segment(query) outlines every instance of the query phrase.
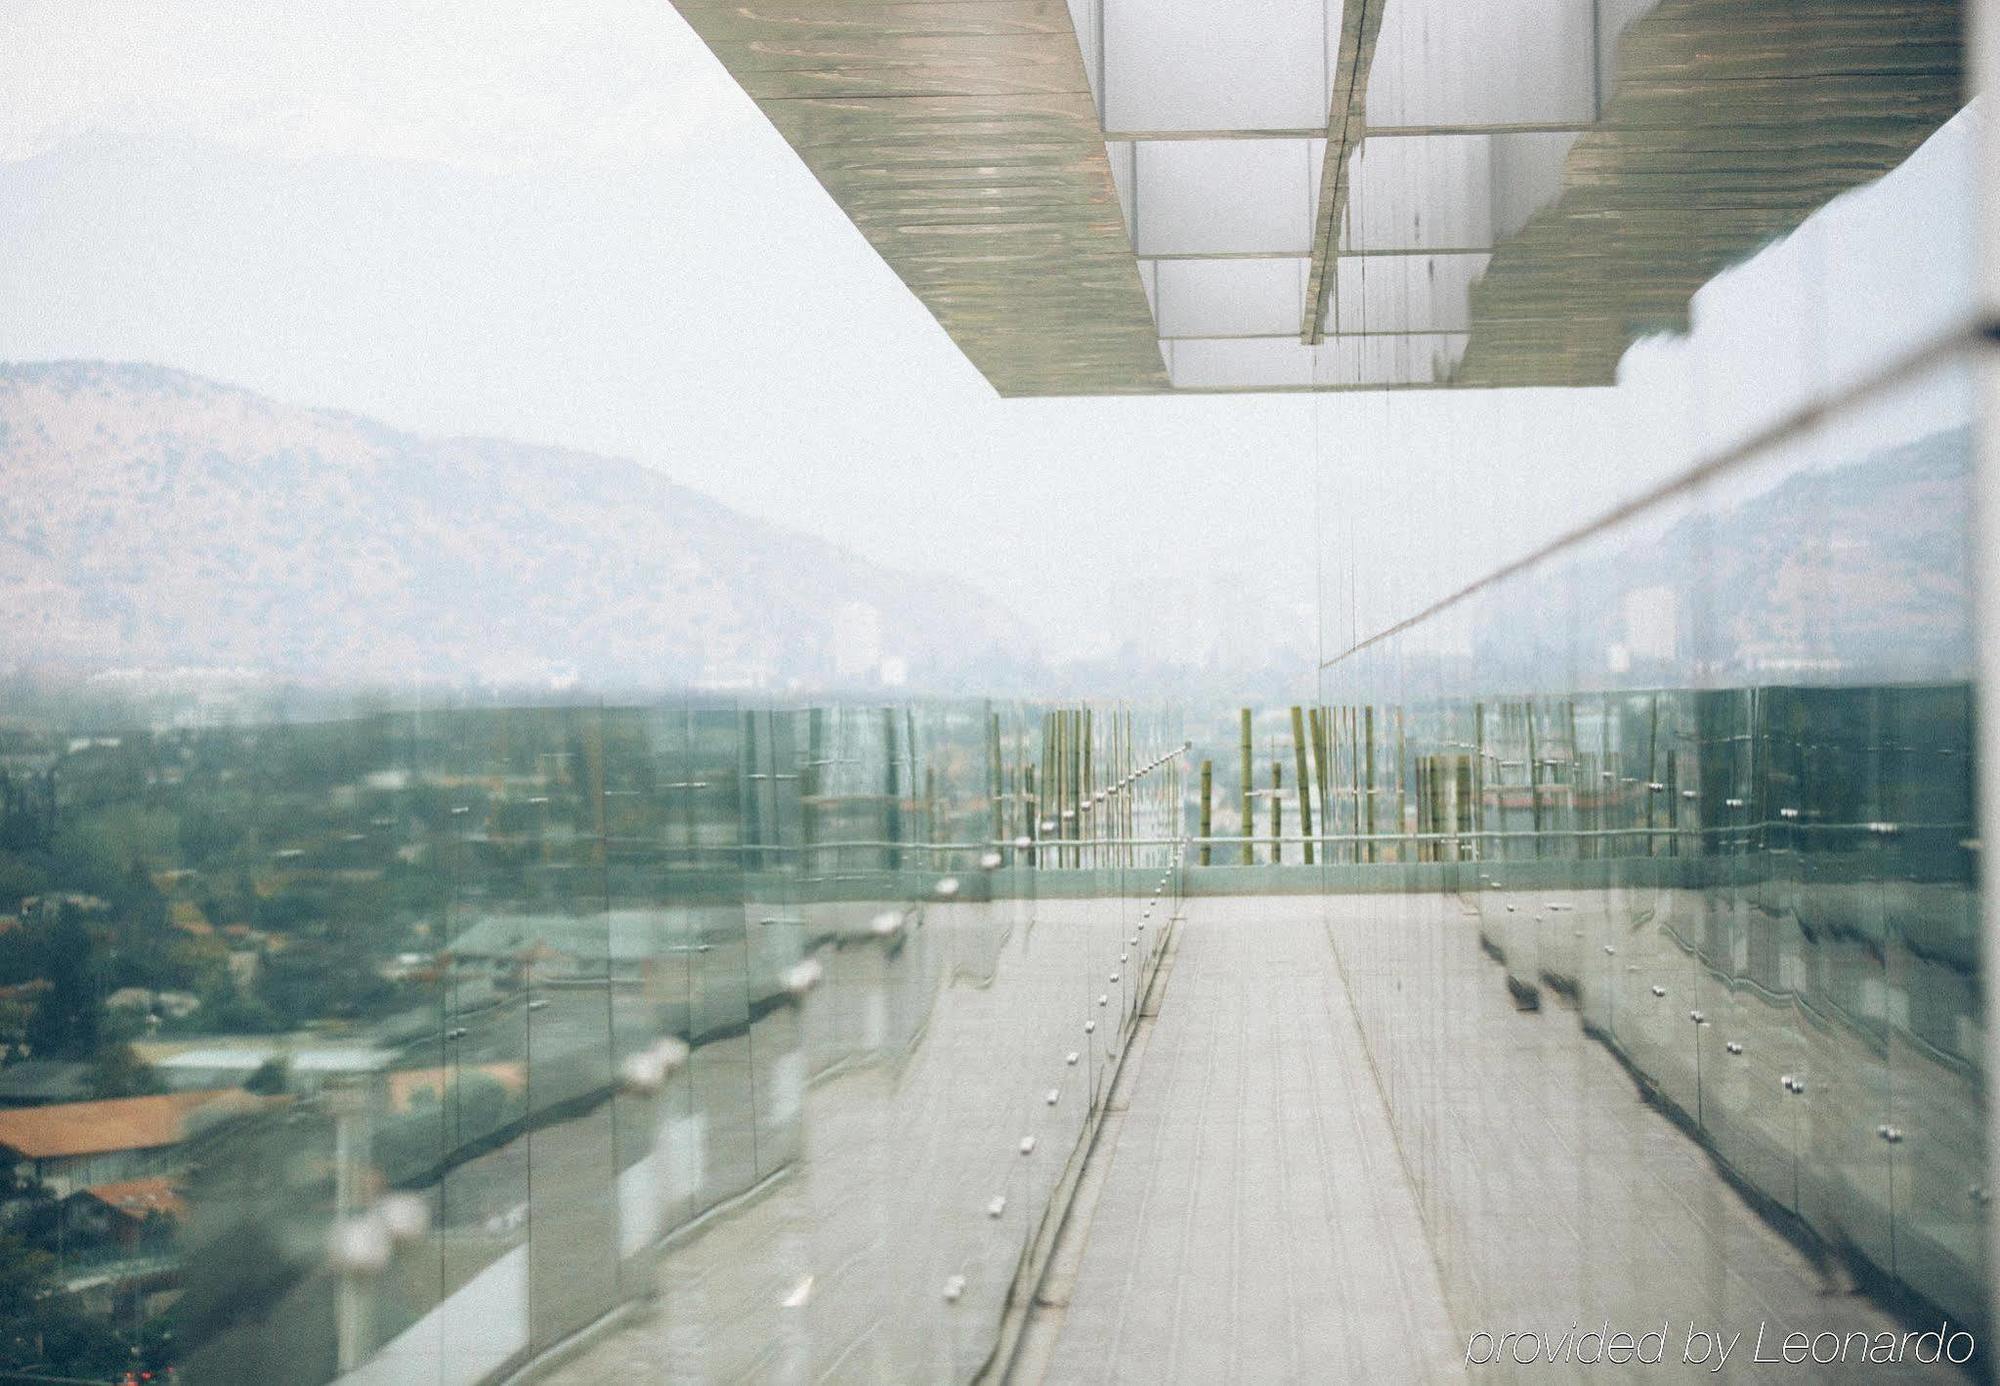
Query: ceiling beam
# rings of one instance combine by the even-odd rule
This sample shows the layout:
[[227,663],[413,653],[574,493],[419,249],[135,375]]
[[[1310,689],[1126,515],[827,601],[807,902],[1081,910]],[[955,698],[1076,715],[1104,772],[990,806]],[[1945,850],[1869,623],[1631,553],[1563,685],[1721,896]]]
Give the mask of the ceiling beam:
[[1332,270],[1348,196],[1347,171],[1350,155],[1365,135],[1367,85],[1387,0],[1347,0],[1342,6],[1342,22],[1336,60],[1319,197],[1311,246],[1311,262],[1300,332],[1300,342],[1307,346],[1319,344],[1334,278]]

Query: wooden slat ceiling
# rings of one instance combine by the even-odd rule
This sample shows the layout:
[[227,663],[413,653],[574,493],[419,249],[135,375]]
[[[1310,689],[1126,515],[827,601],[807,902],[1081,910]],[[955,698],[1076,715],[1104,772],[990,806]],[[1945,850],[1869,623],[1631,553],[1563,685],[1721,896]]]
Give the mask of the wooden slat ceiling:
[[1827,200],[1893,170],[1960,107],[1963,97],[1960,0],[1788,0],[1782,4],[1727,0],[1664,0],[1623,36],[1616,93],[1568,154],[1561,196],[1497,248],[1483,280],[1471,289],[1471,342],[1452,384],[1491,386],[1609,385],[1629,344],[1642,334],[1686,331],[1691,297],[1709,278],[1795,228]]
[[[1605,79],[1593,110],[1550,127],[1568,132],[1541,176],[1498,158],[1465,163],[1466,140],[1537,139],[1498,115],[1438,128],[1370,126],[1367,111],[1422,107],[1478,35],[1512,33],[1505,11],[1470,25],[1447,0],[1325,0],[1331,114],[1309,245],[1200,246],[1202,227],[1252,192],[1258,139],[1304,148],[1317,130],[1237,130],[1212,181],[1177,199],[1146,196],[1135,151],[1150,149],[1149,178],[1207,135],[1112,135],[1135,205],[1122,209],[1070,8],[1063,0],[676,0],[677,6],[870,241],[1002,396],[1154,393],[1167,391],[1605,385],[1638,335],[1684,329],[1690,296],[1718,271],[1793,228],[1832,196],[1892,169],[1961,105],[1960,0],[1631,0],[1612,72],[1550,72],[1548,54],[1499,51],[1479,71],[1482,92],[1547,96]],[[1458,262],[1358,258],[1423,254],[1426,242],[1359,245],[1349,185],[1372,165],[1405,171],[1376,182],[1369,225],[1418,230],[1529,198],[1531,206],[1496,239],[1452,246]],[[1238,276],[1191,307],[1188,277],[1247,250],[1299,266],[1298,279]],[[1255,291],[1288,303],[1298,327],[1203,327],[1242,320]],[[1401,24],[1403,46],[1370,78],[1386,17]],[[1165,361],[1146,287],[1152,284],[1172,332]],[[1198,47],[1173,78],[1201,90]],[[1234,16],[1233,41],[1258,43],[1258,25]],[[1128,211],[1149,276],[1135,263]],[[1574,0],[1595,29],[1598,5]]]
[[821,0],[757,3],[675,0],[679,9],[876,249],[1002,396],[1146,393],[1168,389],[1155,329],[1130,245],[1076,36],[1064,0],[925,0],[921,3]]

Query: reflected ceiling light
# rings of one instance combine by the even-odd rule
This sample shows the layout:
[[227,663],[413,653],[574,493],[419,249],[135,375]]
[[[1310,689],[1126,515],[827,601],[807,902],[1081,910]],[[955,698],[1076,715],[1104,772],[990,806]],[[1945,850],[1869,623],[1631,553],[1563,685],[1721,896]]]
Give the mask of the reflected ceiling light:
[[328,1256],[330,1264],[343,1275],[374,1275],[387,1268],[392,1252],[392,1239],[390,1231],[381,1218],[371,1212],[337,1221],[328,1233]]
[[824,969],[817,957],[807,957],[788,969],[784,976],[784,985],[788,993],[795,999],[801,999],[819,985],[824,976]]
[[376,1211],[393,1241],[399,1244],[408,1244],[422,1239],[429,1229],[430,1217],[428,1205],[422,1197],[408,1192],[391,1192],[378,1201]]
[[687,1045],[675,1037],[667,1035],[648,1048],[628,1056],[620,1064],[620,1087],[630,1095],[646,1097],[657,1095],[664,1087],[670,1075],[684,1064],[688,1055]]

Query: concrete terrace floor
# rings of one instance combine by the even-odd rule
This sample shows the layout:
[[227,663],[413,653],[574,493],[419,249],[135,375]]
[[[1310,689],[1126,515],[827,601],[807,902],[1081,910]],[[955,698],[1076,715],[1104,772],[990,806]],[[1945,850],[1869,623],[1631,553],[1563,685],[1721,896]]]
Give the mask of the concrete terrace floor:
[[[1267,896],[1191,899],[1169,946],[1006,1380],[1013,1386],[1531,1381],[1965,1381],[1956,1371],[1915,1366],[1746,1366],[1750,1339],[1723,1373],[1681,1364],[1678,1340],[1661,1366],[1464,1365],[1467,1331],[1658,1328],[1895,1330],[1889,1316],[1783,1239],[1728,1185],[1702,1148],[1639,1096],[1630,1077],[1557,997],[1528,1014],[1510,1004],[1501,968],[1479,950],[1477,920],[1438,898]],[[841,1069],[807,1090],[815,1155],[657,1260],[654,1305],[539,1377],[584,1386],[606,1381],[931,1383],[968,1377],[986,1359],[1024,1226],[989,1238],[981,1190],[1013,1188],[1009,1209],[1035,1207],[1014,1142],[1021,1111],[1006,1101],[1040,1071],[1007,1072],[998,1036],[1021,1030],[1024,1005],[1070,1006],[1071,947],[1101,904],[1045,900],[1037,929],[995,927],[985,985],[959,987],[933,1007],[907,1066]],[[1350,1000],[1349,980],[1403,1024],[1389,1075],[1420,1184],[1413,1184]],[[980,1289],[942,1316],[925,1317],[949,1268]],[[907,1130],[936,1132],[934,1159],[884,1161]],[[1344,978],[1328,932],[1339,935],[1352,978]]]
[[[1086,1383],[1262,1383],[1500,1381],[1966,1381],[1954,1368],[1914,1364],[1751,1365],[1751,1334],[1770,1324],[1769,1354],[1786,1331],[1901,1332],[1904,1327],[1785,1240],[1728,1184],[1699,1145],[1640,1098],[1629,1075],[1560,1002],[1524,1015],[1508,999],[1501,968],[1480,952],[1475,920],[1454,918],[1435,900],[1422,921],[1400,912],[1385,936],[1380,897],[1194,899],[1153,1002],[1158,1017],[1133,1052],[1031,1319],[1009,1386],[1082,1386]],[[1399,1079],[1408,1126],[1436,1127],[1421,1212],[1327,930],[1339,931],[1379,986],[1413,962],[1372,956],[1367,936],[1416,938],[1433,995],[1409,1002],[1449,1035],[1444,1073]],[[1637,1335],[1670,1321],[1675,1336],[1658,1365],[1464,1364],[1471,1330],[1594,1331],[1605,1316]],[[1735,1357],[1721,1372],[1681,1361],[1690,1324],[1744,1333]]]
[[1182,926],[1154,1026],[1114,1096],[1112,1118],[1093,1156],[1093,1170],[1047,1282],[1013,1378],[1016,1383],[1428,1382],[1464,1379],[1459,1349],[1412,1196],[1319,913],[1308,900],[1198,899]]

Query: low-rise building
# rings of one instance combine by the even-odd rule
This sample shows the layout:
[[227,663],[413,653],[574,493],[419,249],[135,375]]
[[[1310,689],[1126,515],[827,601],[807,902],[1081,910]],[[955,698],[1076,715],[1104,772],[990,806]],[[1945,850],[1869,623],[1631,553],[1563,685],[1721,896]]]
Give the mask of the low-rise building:
[[364,1046],[304,1046],[289,1042],[258,1042],[216,1037],[209,1041],[176,1047],[149,1047],[141,1052],[170,1090],[193,1092],[239,1086],[270,1060],[281,1060],[286,1066],[290,1091],[302,1094],[315,1092],[325,1083],[367,1078],[387,1068],[392,1056],[386,1051]]
[[91,1064],[81,1061],[27,1059],[0,1068],[0,1107],[35,1107],[86,1101],[91,1097]]
[[266,1100],[232,1089],[185,1092],[109,1100],[65,1103],[0,1111],[0,1165],[10,1166],[16,1178],[30,1177],[60,1199],[85,1188],[175,1172],[180,1168],[179,1146],[195,1113],[210,1108],[249,1107]]
[[83,1252],[98,1251],[130,1255],[171,1243],[172,1232],[185,1218],[186,1206],[176,1181],[168,1176],[147,1176],[84,1188],[65,1199],[61,1210],[66,1246]]
[[108,902],[98,896],[76,892],[59,892],[25,897],[20,902],[18,918],[25,925],[52,923],[64,909],[83,916],[107,913],[110,907]]

